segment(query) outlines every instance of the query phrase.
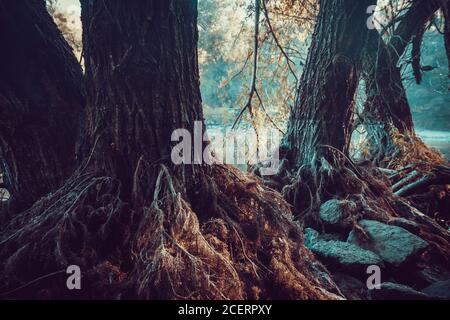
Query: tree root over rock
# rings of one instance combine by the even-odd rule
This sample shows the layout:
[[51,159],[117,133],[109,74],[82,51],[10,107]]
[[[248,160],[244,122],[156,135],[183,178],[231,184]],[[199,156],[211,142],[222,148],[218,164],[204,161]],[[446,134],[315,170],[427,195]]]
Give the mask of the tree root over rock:
[[308,165],[304,165],[294,170],[287,165],[275,176],[266,178],[268,184],[280,190],[288,202],[294,206],[294,213],[298,219],[305,221],[308,226],[320,223],[318,212],[321,205],[331,199],[348,200],[355,203],[358,215],[351,217],[355,223],[362,218],[379,220],[384,223],[391,217],[396,215],[389,200],[393,195],[386,182],[380,179],[364,168],[355,164],[339,151],[330,147],[330,157],[317,159]]
[[[93,174],[78,174],[57,192],[42,199],[27,211],[17,215],[1,228],[0,251],[1,268],[0,273],[0,294],[2,298],[70,298],[76,295],[82,298],[198,299],[335,299],[340,297],[340,291],[327,275],[326,271],[303,245],[302,229],[294,220],[289,206],[280,194],[264,186],[258,178],[243,174],[236,169],[224,166],[215,166],[199,170],[194,183],[183,191],[178,187],[177,176],[172,169],[161,165],[157,177],[152,199],[127,203],[121,198],[121,182],[110,177],[100,177]],[[82,271],[83,290],[76,294],[66,289],[66,268],[70,265],[79,265]],[[146,198],[141,195],[133,194],[133,199]],[[207,205],[198,199],[209,199]],[[195,197],[199,190],[205,194]]]
[[[391,188],[392,182],[386,174],[397,175],[395,183],[399,182],[406,177],[405,187],[419,177],[410,173],[414,171],[414,167],[399,176],[397,170],[380,170],[371,166],[366,166],[355,164],[339,151],[330,148],[332,152],[328,158],[317,159],[309,165],[304,165],[298,169],[293,169],[286,165],[287,159],[282,161],[283,167],[276,176],[265,178],[268,184],[279,188],[288,202],[293,205],[294,215],[305,223],[308,227],[325,232],[325,228],[319,214],[321,206],[329,200],[334,199],[353,204],[342,222],[342,230],[335,230],[334,236],[344,241],[347,239],[348,225],[353,230],[355,235],[361,243],[370,242],[370,238],[359,225],[358,222],[363,219],[374,220],[387,224],[396,219],[403,218],[416,223],[418,227],[412,232],[429,243],[428,249],[419,260],[418,264],[422,266],[439,264],[447,269],[450,264],[450,233],[432,219],[409,204],[407,200],[394,193]],[[398,185],[399,190],[404,187]],[[436,171],[432,172],[437,176]]]

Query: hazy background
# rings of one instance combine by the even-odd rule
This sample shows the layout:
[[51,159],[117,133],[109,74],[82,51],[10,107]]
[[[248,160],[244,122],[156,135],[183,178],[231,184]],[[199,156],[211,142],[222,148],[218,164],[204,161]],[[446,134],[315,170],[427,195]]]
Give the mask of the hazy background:
[[[249,7],[251,0],[199,0],[199,24],[200,38],[199,49],[201,80],[201,87],[207,124],[214,127],[231,125],[244,104],[251,80],[251,63],[247,60],[252,51],[252,38],[253,22]],[[430,66],[434,69],[424,73],[421,86],[415,83],[410,66],[404,69],[404,80],[418,134],[430,145],[439,149],[450,159],[450,99],[448,65],[442,34],[433,29],[426,33],[422,50],[422,65]],[[279,127],[284,127],[290,104],[292,104],[295,92],[292,88],[293,76],[279,66],[280,62],[273,58],[273,49],[270,45],[261,47],[261,71],[260,75],[263,99],[268,113]],[[292,52],[292,58],[296,63],[292,67],[299,78],[302,71],[302,62],[306,56],[308,48],[308,36],[300,26],[297,34],[291,30],[288,36],[289,44],[296,47]],[[69,29],[73,32],[73,37],[81,41],[80,5],[78,0],[59,0],[57,4],[58,10],[66,15]],[[278,29],[282,30],[283,26],[279,24]]]

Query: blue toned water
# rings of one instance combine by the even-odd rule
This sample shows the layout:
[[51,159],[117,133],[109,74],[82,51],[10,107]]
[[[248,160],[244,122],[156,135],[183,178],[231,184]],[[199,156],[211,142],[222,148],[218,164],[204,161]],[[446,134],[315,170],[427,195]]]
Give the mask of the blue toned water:
[[420,129],[416,129],[417,134],[427,145],[440,151],[445,156],[447,160],[450,160],[450,131],[442,131],[432,130]]

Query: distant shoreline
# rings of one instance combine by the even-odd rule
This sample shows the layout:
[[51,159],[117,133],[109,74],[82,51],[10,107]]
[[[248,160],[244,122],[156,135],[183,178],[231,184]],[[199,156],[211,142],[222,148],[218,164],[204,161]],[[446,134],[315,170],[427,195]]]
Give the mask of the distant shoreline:
[[430,147],[439,150],[443,154],[447,160],[450,160],[450,131],[443,131],[423,129],[416,129],[417,135]]

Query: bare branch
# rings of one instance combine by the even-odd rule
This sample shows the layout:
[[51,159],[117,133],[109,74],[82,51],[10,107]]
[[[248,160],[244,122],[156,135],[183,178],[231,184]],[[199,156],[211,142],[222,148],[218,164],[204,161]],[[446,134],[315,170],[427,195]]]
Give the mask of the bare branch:
[[252,102],[256,89],[257,72],[258,62],[259,37],[260,18],[261,4],[260,0],[255,0],[255,22],[254,41],[253,64],[253,71],[252,82],[248,100],[246,104],[236,119],[232,127],[234,129],[241,119],[244,113],[248,109],[253,118]]

